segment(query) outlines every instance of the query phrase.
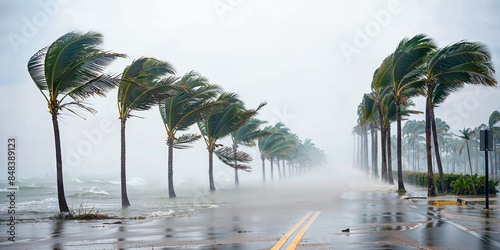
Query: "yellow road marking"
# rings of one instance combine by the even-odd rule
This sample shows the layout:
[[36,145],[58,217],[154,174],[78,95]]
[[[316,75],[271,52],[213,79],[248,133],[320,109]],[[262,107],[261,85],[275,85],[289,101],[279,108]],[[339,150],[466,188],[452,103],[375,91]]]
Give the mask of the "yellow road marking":
[[453,205],[460,204],[456,201],[454,202],[434,202],[434,206],[441,205]]
[[293,233],[299,228],[312,213],[313,212],[310,212],[304,216],[296,225],[283,236],[281,238],[271,249],[272,250],[279,250],[286,242]]
[[294,250],[308,229],[321,212],[322,211],[317,211],[315,214],[301,230],[296,236],[290,244],[286,249],[287,250]]

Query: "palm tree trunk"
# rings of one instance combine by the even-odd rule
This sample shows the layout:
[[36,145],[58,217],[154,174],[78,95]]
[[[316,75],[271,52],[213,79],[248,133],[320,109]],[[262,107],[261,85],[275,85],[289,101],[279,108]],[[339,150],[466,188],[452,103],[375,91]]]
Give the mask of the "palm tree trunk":
[[60,140],[60,133],[58,123],[57,114],[57,110],[51,114],[52,116],[53,127],[55,140],[56,162],[57,185],[58,197],[58,201],[60,212],[70,212],[65,198],[64,186],[63,182],[62,161],[62,156]]
[[216,189],[214,184],[213,171],[213,149],[209,149],[209,179],[210,191],[215,191]]
[[263,180],[264,182],[266,181],[265,168],[265,158],[266,157],[262,156],[261,155],[262,165]]
[[387,173],[388,171],[388,180],[390,185],[393,185],[394,183],[392,169],[392,151],[391,132],[391,125],[389,124],[386,129],[387,151],[387,161],[388,168]]
[[368,151],[368,134],[367,129],[365,129],[364,134],[364,168],[363,168],[366,173],[370,172],[369,171]]
[[286,168],[285,161],[286,160],[282,159],[283,173],[283,178],[286,179],[286,174],[285,170]]
[[237,147],[235,146],[233,146],[233,154],[235,161],[234,159],[235,169],[235,185],[239,185],[239,181],[238,170],[236,167],[237,163],[236,156],[237,158]]
[[466,140],[466,144],[468,156],[469,163],[471,174],[471,175],[473,174],[472,169],[471,161],[470,157],[470,153],[469,149],[468,140]]
[[378,178],[378,162],[377,155],[378,153],[377,142],[378,144],[377,139],[376,127],[373,123],[371,126],[371,131],[372,149],[372,176]]
[[398,192],[406,192],[403,181],[402,168],[402,147],[401,120],[401,110],[400,103],[396,103],[397,123],[397,152],[398,182]]
[[[386,131],[386,127],[382,125],[381,125],[380,137],[381,139],[381,151],[382,161],[381,174],[382,180],[387,182],[388,181],[387,170],[387,157],[386,152],[387,148]],[[382,124],[383,124],[383,118],[380,119],[381,123]]]
[[436,196],[435,184],[434,183],[432,164],[431,135],[431,124],[430,103],[430,98],[428,95],[426,103],[425,122],[426,145],[427,164],[428,176],[428,196]]
[[125,133],[125,128],[126,118],[121,118],[121,189],[122,203],[122,207],[127,207],[131,205],[128,198],[127,194],[126,179],[126,154]]
[[441,188],[442,192],[447,193],[447,190],[444,179],[444,174],[442,166],[439,148],[438,141],[437,130],[434,113],[432,106],[431,108],[430,106],[431,124],[433,137],[434,143],[434,147],[436,160],[439,173],[440,179]]
[[174,189],[173,178],[173,144],[174,140],[173,138],[169,138],[167,141],[168,149],[168,185],[169,197],[171,198],[175,198],[176,196]]
[[271,180],[273,181],[274,180],[273,169],[273,157],[270,157],[270,161],[271,171]]

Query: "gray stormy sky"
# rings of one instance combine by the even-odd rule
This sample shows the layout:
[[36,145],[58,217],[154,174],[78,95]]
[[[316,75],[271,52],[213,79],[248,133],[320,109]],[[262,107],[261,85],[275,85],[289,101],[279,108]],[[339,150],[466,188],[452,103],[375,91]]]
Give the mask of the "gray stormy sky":
[[[356,122],[356,110],[363,93],[369,92],[373,72],[402,38],[424,33],[431,36],[440,47],[464,39],[471,41],[480,41],[488,45],[493,54],[493,60],[498,71],[500,54],[499,1],[254,1],[234,0],[185,1],[95,1],[42,0],[34,1],[0,0],[0,86],[2,97],[0,101],[0,151],[6,152],[6,138],[16,136],[18,141],[19,169],[21,175],[54,174],[55,161],[52,126],[45,102],[29,76],[26,67],[28,59],[37,51],[68,31],[86,32],[92,29],[104,35],[104,49],[127,54],[129,58],[117,60],[107,71],[119,73],[133,60],[142,56],[154,57],[173,63],[179,75],[191,70],[198,71],[213,83],[220,84],[225,90],[239,93],[249,108],[254,108],[263,100],[269,103],[260,113],[259,118],[273,123],[281,121],[303,139],[309,138],[328,155],[331,166],[341,169],[352,163],[352,128]],[[87,100],[100,112],[84,120],[68,114],[62,116],[61,129],[66,178],[77,177],[82,174],[119,176],[119,125],[115,90],[106,97]],[[167,158],[163,125],[156,109],[135,114],[146,119],[131,118],[127,124],[127,163],[129,176],[165,175]],[[491,111],[500,109],[499,88],[467,87],[447,100],[437,111],[437,115],[449,123],[453,132],[464,127],[474,127],[486,122]],[[176,151],[174,157],[177,183],[189,180],[188,173],[195,173],[200,179],[205,180],[208,160],[204,144],[200,141],[193,149]],[[246,149],[254,156],[253,173],[241,175],[242,180],[261,177],[260,163],[256,149]],[[217,161],[215,165],[216,178],[226,179],[232,176],[232,170]],[[423,110],[423,98],[416,98],[417,109]],[[422,115],[410,119],[423,119]]]

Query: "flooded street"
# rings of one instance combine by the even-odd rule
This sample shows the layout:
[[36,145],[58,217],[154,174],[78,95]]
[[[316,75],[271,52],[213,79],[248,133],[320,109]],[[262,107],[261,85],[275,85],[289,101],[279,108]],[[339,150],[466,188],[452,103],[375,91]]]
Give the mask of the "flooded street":
[[[406,196],[399,196],[394,186],[388,186],[373,180],[367,179],[359,173],[349,170],[342,174],[334,174],[328,170],[318,171],[307,176],[243,185],[238,188],[219,190],[205,195],[206,202],[216,202],[221,206],[190,216],[150,219],[143,221],[123,220],[123,224],[109,225],[99,221],[80,223],[73,221],[54,221],[39,223],[25,223],[19,237],[25,239],[17,243],[16,248],[42,249],[55,247],[61,249],[112,248],[156,248],[233,249],[269,249],[276,245],[276,249],[284,249],[295,243],[298,249],[492,249],[500,248],[500,223],[497,198],[491,198],[493,210],[489,212],[467,205],[455,205],[433,206],[433,201],[456,201],[456,196],[448,196],[430,199],[404,199],[421,195],[422,190],[409,186]],[[44,228],[53,230],[49,236],[39,232]],[[468,198],[480,203],[480,197]]]

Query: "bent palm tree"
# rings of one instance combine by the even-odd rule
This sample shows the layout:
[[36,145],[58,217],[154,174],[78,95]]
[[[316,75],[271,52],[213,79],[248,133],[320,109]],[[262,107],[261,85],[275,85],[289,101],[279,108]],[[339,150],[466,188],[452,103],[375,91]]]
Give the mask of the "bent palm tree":
[[127,119],[131,117],[131,111],[144,111],[150,109],[168,96],[172,95],[170,91],[180,89],[172,84],[178,79],[170,75],[174,73],[172,66],[168,63],[152,58],[147,58],[143,57],[134,61],[124,69],[118,91],[118,96],[117,101],[121,126],[121,187],[122,207],[131,206],[127,196],[126,183],[126,156],[125,133],[125,127]]
[[[234,160],[234,164],[237,165],[237,157],[238,149],[239,145],[248,146],[255,146],[255,140],[264,136],[268,134],[268,132],[260,129],[259,126],[267,122],[256,119],[252,119],[246,123],[237,130],[231,133],[232,144],[232,148]],[[235,170],[235,185],[239,184],[238,168],[234,168]]]
[[216,190],[213,177],[213,154],[216,148],[221,145],[216,144],[217,140],[222,138],[230,134],[256,115],[258,110],[266,104],[264,103],[260,104],[258,108],[254,110],[246,110],[243,105],[242,101],[238,99],[236,93],[222,93],[216,101],[225,103],[211,110],[204,115],[204,119],[197,124],[206,144],[209,155],[209,180],[210,190]]
[[167,134],[168,158],[168,189],[170,198],[176,197],[173,181],[173,149],[183,149],[189,147],[187,144],[198,140],[202,136],[194,134],[186,134],[176,139],[176,133],[179,131],[185,131],[192,125],[201,120],[204,112],[218,104],[214,100],[221,90],[219,86],[208,84],[207,79],[194,72],[189,72],[180,79],[178,84],[187,88],[187,91],[178,91],[172,96],[167,98],[159,104],[159,109]]
[[[102,35],[94,32],[89,32],[85,34],[71,32],[62,36],[49,46],[42,49],[32,56],[28,62],[28,70],[37,87],[44,97],[47,102],[52,118],[55,141],[57,182],[58,198],[59,208],[61,212],[70,212],[65,198],[63,180],[60,134],[58,122],[58,113],[64,109],[81,117],[72,107],[78,108],[95,113],[96,111],[82,103],[83,99],[95,95],[104,96],[107,91],[115,87],[118,82],[115,77],[102,73],[107,66],[118,57],[125,57],[125,55],[102,51],[99,47],[102,43]],[[74,101],[64,102],[64,99],[69,96]]]
[[[495,86],[497,82],[494,77],[495,71],[491,62],[491,55],[486,46],[480,43],[462,41],[449,45],[429,55],[427,63],[423,65],[422,71],[424,78],[421,80],[425,83],[426,107],[426,140],[427,148],[430,148],[431,141],[430,136],[432,130],[436,160],[440,177],[442,190],[446,193],[446,186],[444,182],[444,175],[439,151],[438,136],[436,129],[436,119],[434,113],[434,108],[438,107],[450,94],[462,88],[466,84],[472,84],[490,86]],[[432,169],[432,156],[428,153],[427,160]]]
[[424,62],[424,60],[428,54],[435,49],[434,41],[424,35],[417,35],[410,39],[406,38],[401,40],[395,51],[385,59],[374,76],[374,86],[377,88],[392,85],[392,89],[396,106],[397,122],[397,154],[398,176],[398,190],[405,192],[402,173],[402,153],[401,148],[402,144],[401,125],[401,104],[405,105],[409,98],[420,95],[423,84],[420,80],[420,74],[415,74],[414,70],[419,68]]
[[285,138],[283,134],[279,133],[273,133],[271,127],[267,127],[263,130],[269,133],[269,134],[265,136],[259,138],[258,143],[258,148],[261,154],[262,167],[263,177],[263,181],[266,181],[265,170],[265,160],[271,150],[277,146],[280,142],[285,140]]

